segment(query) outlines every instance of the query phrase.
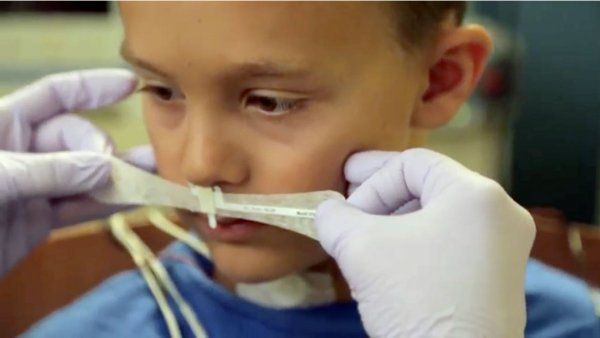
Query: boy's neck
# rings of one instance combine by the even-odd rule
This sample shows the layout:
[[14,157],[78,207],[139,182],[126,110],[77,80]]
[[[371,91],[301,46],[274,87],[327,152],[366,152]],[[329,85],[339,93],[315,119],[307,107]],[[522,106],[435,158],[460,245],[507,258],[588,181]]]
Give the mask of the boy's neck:
[[340,302],[344,302],[352,300],[351,295],[350,289],[341,272],[334,260],[331,258],[326,261],[322,263],[316,265],[308,269],[308,271],[317,272],[321,272],[329,274],[331,277],[332,281],[336,294],[336,301]]
[[[329,259],[310,268],[306,271],[324,273],[330,275],[336,295],[335,300],[338,302],[346,302],[352,300],[350,290],[337,265],[333,259]],[[212,277],[215,282],[221,285],[230,291],[235,293],[236,282],[226,276],[216,266]]]

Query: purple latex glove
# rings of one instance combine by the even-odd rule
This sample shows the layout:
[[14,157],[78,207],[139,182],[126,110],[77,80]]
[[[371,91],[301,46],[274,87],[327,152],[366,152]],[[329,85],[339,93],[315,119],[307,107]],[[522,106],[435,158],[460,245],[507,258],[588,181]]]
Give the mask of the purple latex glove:
[[534,239],[535,228],[530,214],[512,200],[497,183],[471,171],[447,157],[425,149],[412,149],[401,153],[374,151],[355,154],[346,162],[345,173],[352,192],[346,201],[333,200],[322,203],[317,211],[316,224],[321,245],[337,262],[350,287],[369,337],[523,337],[525,324],[524,279],[526,262]]
[[[51,228],[87,220],[104,215],[114,210],[94,202],[83,194],[109,183],[110,165],[105,156],[114,152],[114,147],[109,137],[86,120],[68,112],[76,110],[92,109],[111,104],[127,96],[134,90],[136,83],[134,76],[126,70],[112,69],[99,69],[51,75],[0,99],[0,276],[48,235]],[[151,148],[144,146],[122,156],[147,169],[153,169],[153,158]]]

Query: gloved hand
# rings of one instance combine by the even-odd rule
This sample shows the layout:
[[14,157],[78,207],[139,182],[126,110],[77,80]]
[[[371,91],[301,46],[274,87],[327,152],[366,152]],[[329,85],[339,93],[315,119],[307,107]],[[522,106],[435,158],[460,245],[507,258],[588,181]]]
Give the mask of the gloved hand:
[[524,279],[526,263],[535,235],[534,223],[527,211],[514,202],[497,183],[471,171],[445,156],[423,149],[412,149],[401,153],[372,151],[353,155],[346,163],[345,170],[351,193],[346,201],[326,201],[317,209],[316,225],[322,246],[337,262],[350,287],[366,329],[371,337],[523,337],[525,324]]
[[[125,70],[105,69],[56,74],[46,77],[5,97],[0,98],[0,277],[34,246],[46,237],[50,230],[55,227],[82,221],[105,214],[110,211],[81,194],[109,183],[110,165],[105,155],[114,153],[114,147],[108,136],[83,118],[67,113],[74,110],[91,109],[114,103],[133,91],[136,81],[131,73]],[[150,147],[142,147],[124,155],[133,162],[147,169],[153,168],[153,156]]]

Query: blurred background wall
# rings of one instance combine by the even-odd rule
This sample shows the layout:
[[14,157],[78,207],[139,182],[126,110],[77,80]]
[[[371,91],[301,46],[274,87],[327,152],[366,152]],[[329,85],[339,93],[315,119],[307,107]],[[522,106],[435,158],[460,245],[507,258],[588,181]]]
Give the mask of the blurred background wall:
[[[523,205],[553,207],[561,210],[570,220],[588,223],[598,223],[598,175],[598,161],[600,118],[600,2],[573,2],[543,3],[523,2],[510,8],[509,4],[479,4],[489,7],[491,13],[498,12],[497,18],[512,26],[526,44],[526,52],[522,61],[518,113],[512,117],[511,126],[512,144],[511,189],[514,197]],[[507,13],[512,8],[513,14]]]
[[[45,75],[57,72],[78,69],[105,67],[125,67],[125,63],[119,58],[119,48],[122,37],[122,31],[117,9],[115,3],[101,2],[59,3],[30,2],[32,3],[6,2],[0,3],[0,95]],[[141,117],[138,99],[134,96],[119,105],[85,115],[104,128],[122,149],[146,142],[146,135]],[[95,11],[83,12],[91,8]]]

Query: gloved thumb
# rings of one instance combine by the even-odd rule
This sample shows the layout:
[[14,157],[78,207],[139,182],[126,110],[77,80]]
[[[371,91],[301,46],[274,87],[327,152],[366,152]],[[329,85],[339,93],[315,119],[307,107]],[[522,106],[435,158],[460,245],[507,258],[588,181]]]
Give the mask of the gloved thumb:
[[331,199],[320,204],[316,211],[315,224],[319,241],[327,253],[336,259],[339,255],[340,250],[347,241],[358,232],[363,231],[367,231],[369,224],[373,223],[373,217],[381,217],[374,215],[367,214],[343,200]]
[[51,152],[72,151],[87,151],[105,154],[115,155],[136,166],[147,171],[152,172],[156,171],[156,167],[154,155],[152,148],[148,145],[140,146],[130,149],[123,153],[114,154],[115,147],[110,137],[106,133],[86,119],[74,114],[67,113],[52,118],[40,124],[37,128],[33,142],[33,151],[47,153]]
[[117,102],[129,94],[135,89],[136,81],[134,74],[130,71],[122,69],[92,69],[90,70],[76,71],[51,75],[43,78],[1,99],[0,105],[8,107],[8,110],[19,115],[30,125],[35,125],[52,117],[69,111],[93,109]]
[[131,164],[139,168],[149,172],[156,172],[156,162],[153,149],[150,145],[143,145],[132,148],[128,150],[124,153],[117,155],[122,159]]
[[0,203],[12,200],[39,197],[50,198],[63,197],[88,192],[109,183],[110,179],[110,163],[106,155],[84,152],[67,152],[39,154],[0,152]]
[[439,198],[447,186],[464,181],[475,174],[444,155],[425,149],[410,149],[401,153],[369,152],[355,154],[346,163],[345,170],[352,192],[348,198],[349,203],[368,213],[382,215],[400,214],[415,210],[422,205],[424,207],[435,198]]
[[89,121],[77,115],[68,113],[54,117],[40,124],[37,128],[34,134],[34,138],[32,143],[34,152],[48,152],[73,151],[88,151],[106,154],[111,154],[114,150],[114,146],[112,141],[108,135]]

